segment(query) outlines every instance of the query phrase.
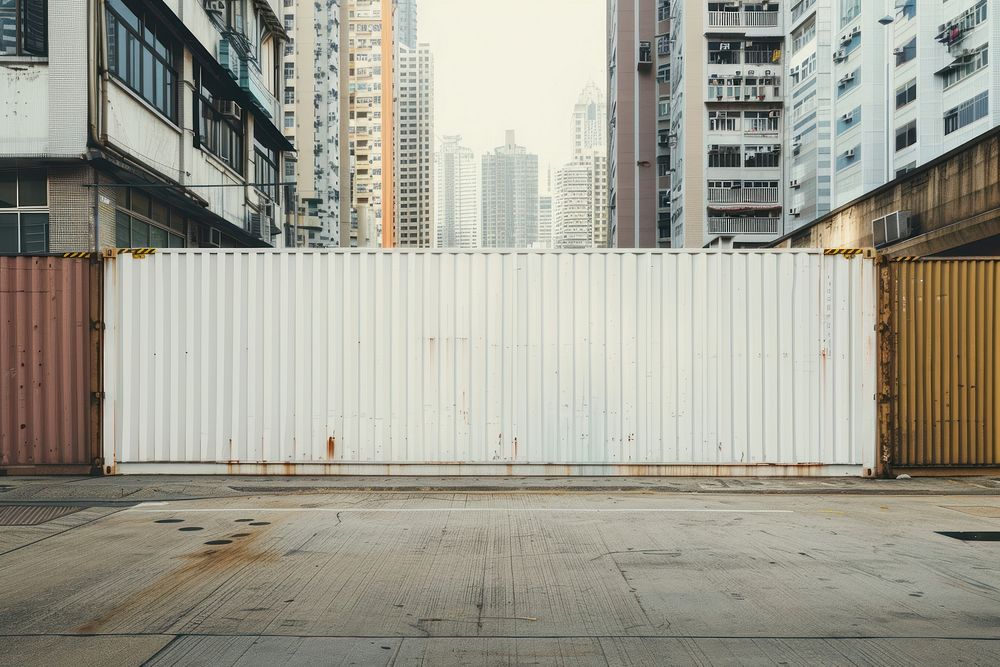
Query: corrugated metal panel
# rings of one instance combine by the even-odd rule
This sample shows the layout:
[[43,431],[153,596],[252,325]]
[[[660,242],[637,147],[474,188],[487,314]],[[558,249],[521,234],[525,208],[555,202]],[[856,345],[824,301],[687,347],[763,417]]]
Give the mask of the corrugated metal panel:
[[91,371],[90,330],[91,264],[86,260],[49,257],[0,257],[0,467],[87,464],[91,463]]
[[935,466],[1000,465],[1000,393],[996,384],[1000,373],[1000,334],[997,317],[1000,307],[1000,260],[927,260],[893,263],[894,282],[893,317],[896,349],[895,360],[897,379],[894,419],[896,430],[894,463],[899,466]]
[[388,472],[438,471],[461,462],[494,471],[505,465],[560,464],[568,471],[656,473],[656,465],[822,464],[871,467],[874,459],[874,362],[875,272],[871,260],[801,252],[397,252],[344,251],[166,251],[141,260],[121,256],[109,266],[107,362],[106,459],[121,462],[338,463],[328,471],[361,472],[368,463]]

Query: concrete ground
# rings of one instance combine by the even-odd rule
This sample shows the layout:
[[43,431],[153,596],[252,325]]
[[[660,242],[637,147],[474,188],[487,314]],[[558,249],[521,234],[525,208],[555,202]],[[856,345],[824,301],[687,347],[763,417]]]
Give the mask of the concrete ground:
[[755,480],[657,480],[655,491],[619,480],[606,491],[587,484],[492,479],[480,486],[422,479],[423,490],[406,490],[406,484],[318,480],[243,478],[47,479],[0,479],[0,510],[13,505],[50,508],[62,503],[74,512],[34,526],[0,526],[0,665],[190,665],[356,664],[805,665],[1000,664],[1000,542],[954,540],[937,531],[1000,531],[1000,483],[993,479],[916,481],[845,491],[840,480],[770,482],[752,492]]

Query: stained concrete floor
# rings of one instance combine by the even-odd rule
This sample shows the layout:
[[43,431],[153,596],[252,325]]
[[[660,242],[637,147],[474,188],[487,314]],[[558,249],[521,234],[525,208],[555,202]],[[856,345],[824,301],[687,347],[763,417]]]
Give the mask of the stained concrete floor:
[[0,665],[109,665],[486,664],[883,665],[1000,664],[1000,542],[962,542],[935,531],[1000,531],[1000,496],[909,496],[488,492],[337,492],[149,502],[132,507],[88,507],[38,526],[0,527]]

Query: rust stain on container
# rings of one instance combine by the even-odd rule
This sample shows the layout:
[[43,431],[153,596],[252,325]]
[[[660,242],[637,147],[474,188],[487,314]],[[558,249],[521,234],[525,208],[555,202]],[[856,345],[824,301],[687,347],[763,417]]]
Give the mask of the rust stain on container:
[[894,466],[994,466],[1000,464],[1000,391],[997,384],[1000,373],[1000,333],[996,316],[1000,310],[1000,259],[959,259],[898,262],[892,264],[894,290],[892,305],[895,374],[893,415]]
[[93,364],[98,346],[94,346],[92,319],[100,319],[93,313],[95,289],[99,289],[96,267],[87,260],[50,257],[0,257],[0,467],[10,469],[25,466],[37,471],[43,466],[89,465],[96,454],[91,437],[97,428],[92,397],[100,387],[99,364]]
[[327,444],[327,460],[335,460],[336,437],[334,436],[329,436]]

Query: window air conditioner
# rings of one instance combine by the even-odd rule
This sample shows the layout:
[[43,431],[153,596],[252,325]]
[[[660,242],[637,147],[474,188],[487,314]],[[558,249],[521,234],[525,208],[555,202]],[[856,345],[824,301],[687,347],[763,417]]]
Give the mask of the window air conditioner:
[[794,216],[799,216],[800,214],[800,208],[798,207],[790,207],[788,211],[789,215]]
[[909,238],[913,235],[912,215],[910,211],[897,211],[872,221],[873,245],[878,248]]
[[792,179],[789,184],[790,188],[794,189],[798,189],[800,186],[800,181],[797,179]]
[[845,157],[849,159],[853,159],[855,157],[856,153],[855,149],[851,148],[853,149],[848,149],[845,153]]
[[850,123],[853,122],[853,117],[854,119],[853,113],[846,113],[841,116],[841,120],[846,123]]

